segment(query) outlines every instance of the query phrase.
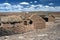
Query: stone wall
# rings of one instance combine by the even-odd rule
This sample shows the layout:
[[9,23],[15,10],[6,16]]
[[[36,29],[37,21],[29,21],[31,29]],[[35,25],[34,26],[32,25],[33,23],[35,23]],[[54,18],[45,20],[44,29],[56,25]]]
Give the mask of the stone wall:
[[32,20],[34,25],[35,29],[40,29],[45,28],[45,20],[42,20],[44,19],[36,14],[33,15],[31,15],[30,19]]
[[55,22],[55,17],[53,15],[49,15],[48,20],[48,22]]
[[14,33],[25,33],[25,32],[37,29],[41,29],[45,28],[45,20],[42,20],[44,19],[37,14],[27,14],[29,13],[22,15],[12,15],[2,16],[1,19],[1,25],[2,29],[8,30]]

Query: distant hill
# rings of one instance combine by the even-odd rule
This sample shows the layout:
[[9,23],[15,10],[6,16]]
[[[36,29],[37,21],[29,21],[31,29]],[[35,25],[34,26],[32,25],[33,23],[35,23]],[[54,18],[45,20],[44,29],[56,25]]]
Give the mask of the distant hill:
[[48,12],[42,11],[37,11],[33,12],[0,12],[0,16],[5,15],[17,15],[21,14],[19,15],[27,13],[32,14],[36,13],[37,14],[42,15],[53,14],[60,14],[60,12],[50,12],[46,11]]

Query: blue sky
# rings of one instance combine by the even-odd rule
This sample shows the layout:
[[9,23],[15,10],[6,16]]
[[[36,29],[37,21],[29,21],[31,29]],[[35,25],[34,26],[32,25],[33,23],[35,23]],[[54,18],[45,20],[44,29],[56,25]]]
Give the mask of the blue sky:
[[0,12],[17,12],[30,11],[49,11],[60,12],[60,0],[0,0]]

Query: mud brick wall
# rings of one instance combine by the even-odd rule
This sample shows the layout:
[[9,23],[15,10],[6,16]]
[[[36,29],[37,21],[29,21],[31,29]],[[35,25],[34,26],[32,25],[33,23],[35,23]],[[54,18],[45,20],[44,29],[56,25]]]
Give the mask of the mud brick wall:
[[35,29],[40,29],[45,28],[45,20],[44,20],[39,16],[35,14],[30,17],[30,18],[33,22]]
[[49,15],[48,20],[48,22],[55,22],[55,17],[53,15]]
[[[8,30],[13,33],[24,33],[28,31],[30,31],[36,29],[41,29],[45,28],[45,20],[43,20],[43,18],[36,14],[25,14],[23,15],[14,15],[2,16],[1,19],[1,23],[2,25],[0,26],[4,28],[2,29]],[[21,17],[26,17],[24,19]]]
[[[33,22],[29,21],[32,19],[27,19],[23,21],[23,25],[26,27],[26,31],[34,30],[34,27]],[[30,24],[30,22],[31,22],[31,23]],[[26,24],[25,25],[25,23],[26,23]]]
[[27,31],[25,30],[26,28],[24,25],[16,24],[13,28],[12,30],[16,33],[23,33]]
[[[23,33],[34,29],[33,28],[35,26],[29,25],[28,23],[27,25],[24,25],[24,21],[26,21],[29,22],[29,20],[26,19],[21,21],[20,16],[15,16],[15,15],[12,15],[12,16],[3,16],[3,17],[1,17],[1,22],[2,22],[2,24],[1,27],[3,27],[3,29],[11,31],[12,33]],[[20,23],[19,21],[21,21]],[[15,24],[14,22],[16,22]],[[20,20],[18,21],[18,20]],[[14,24],[13,24],[14,23]],[[13,31],[13,32],[12,31]]]

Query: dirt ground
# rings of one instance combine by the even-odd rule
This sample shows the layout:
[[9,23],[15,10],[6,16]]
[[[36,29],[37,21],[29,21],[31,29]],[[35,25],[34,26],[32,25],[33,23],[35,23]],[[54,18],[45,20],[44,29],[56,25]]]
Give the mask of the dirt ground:
[[8,36],[4,36],[0,37],[0,40],[60,40],[60,23],[46,23],[46,27],[48,27],[44,29],[40,29],[32,31],[22,34],[16,34]]

